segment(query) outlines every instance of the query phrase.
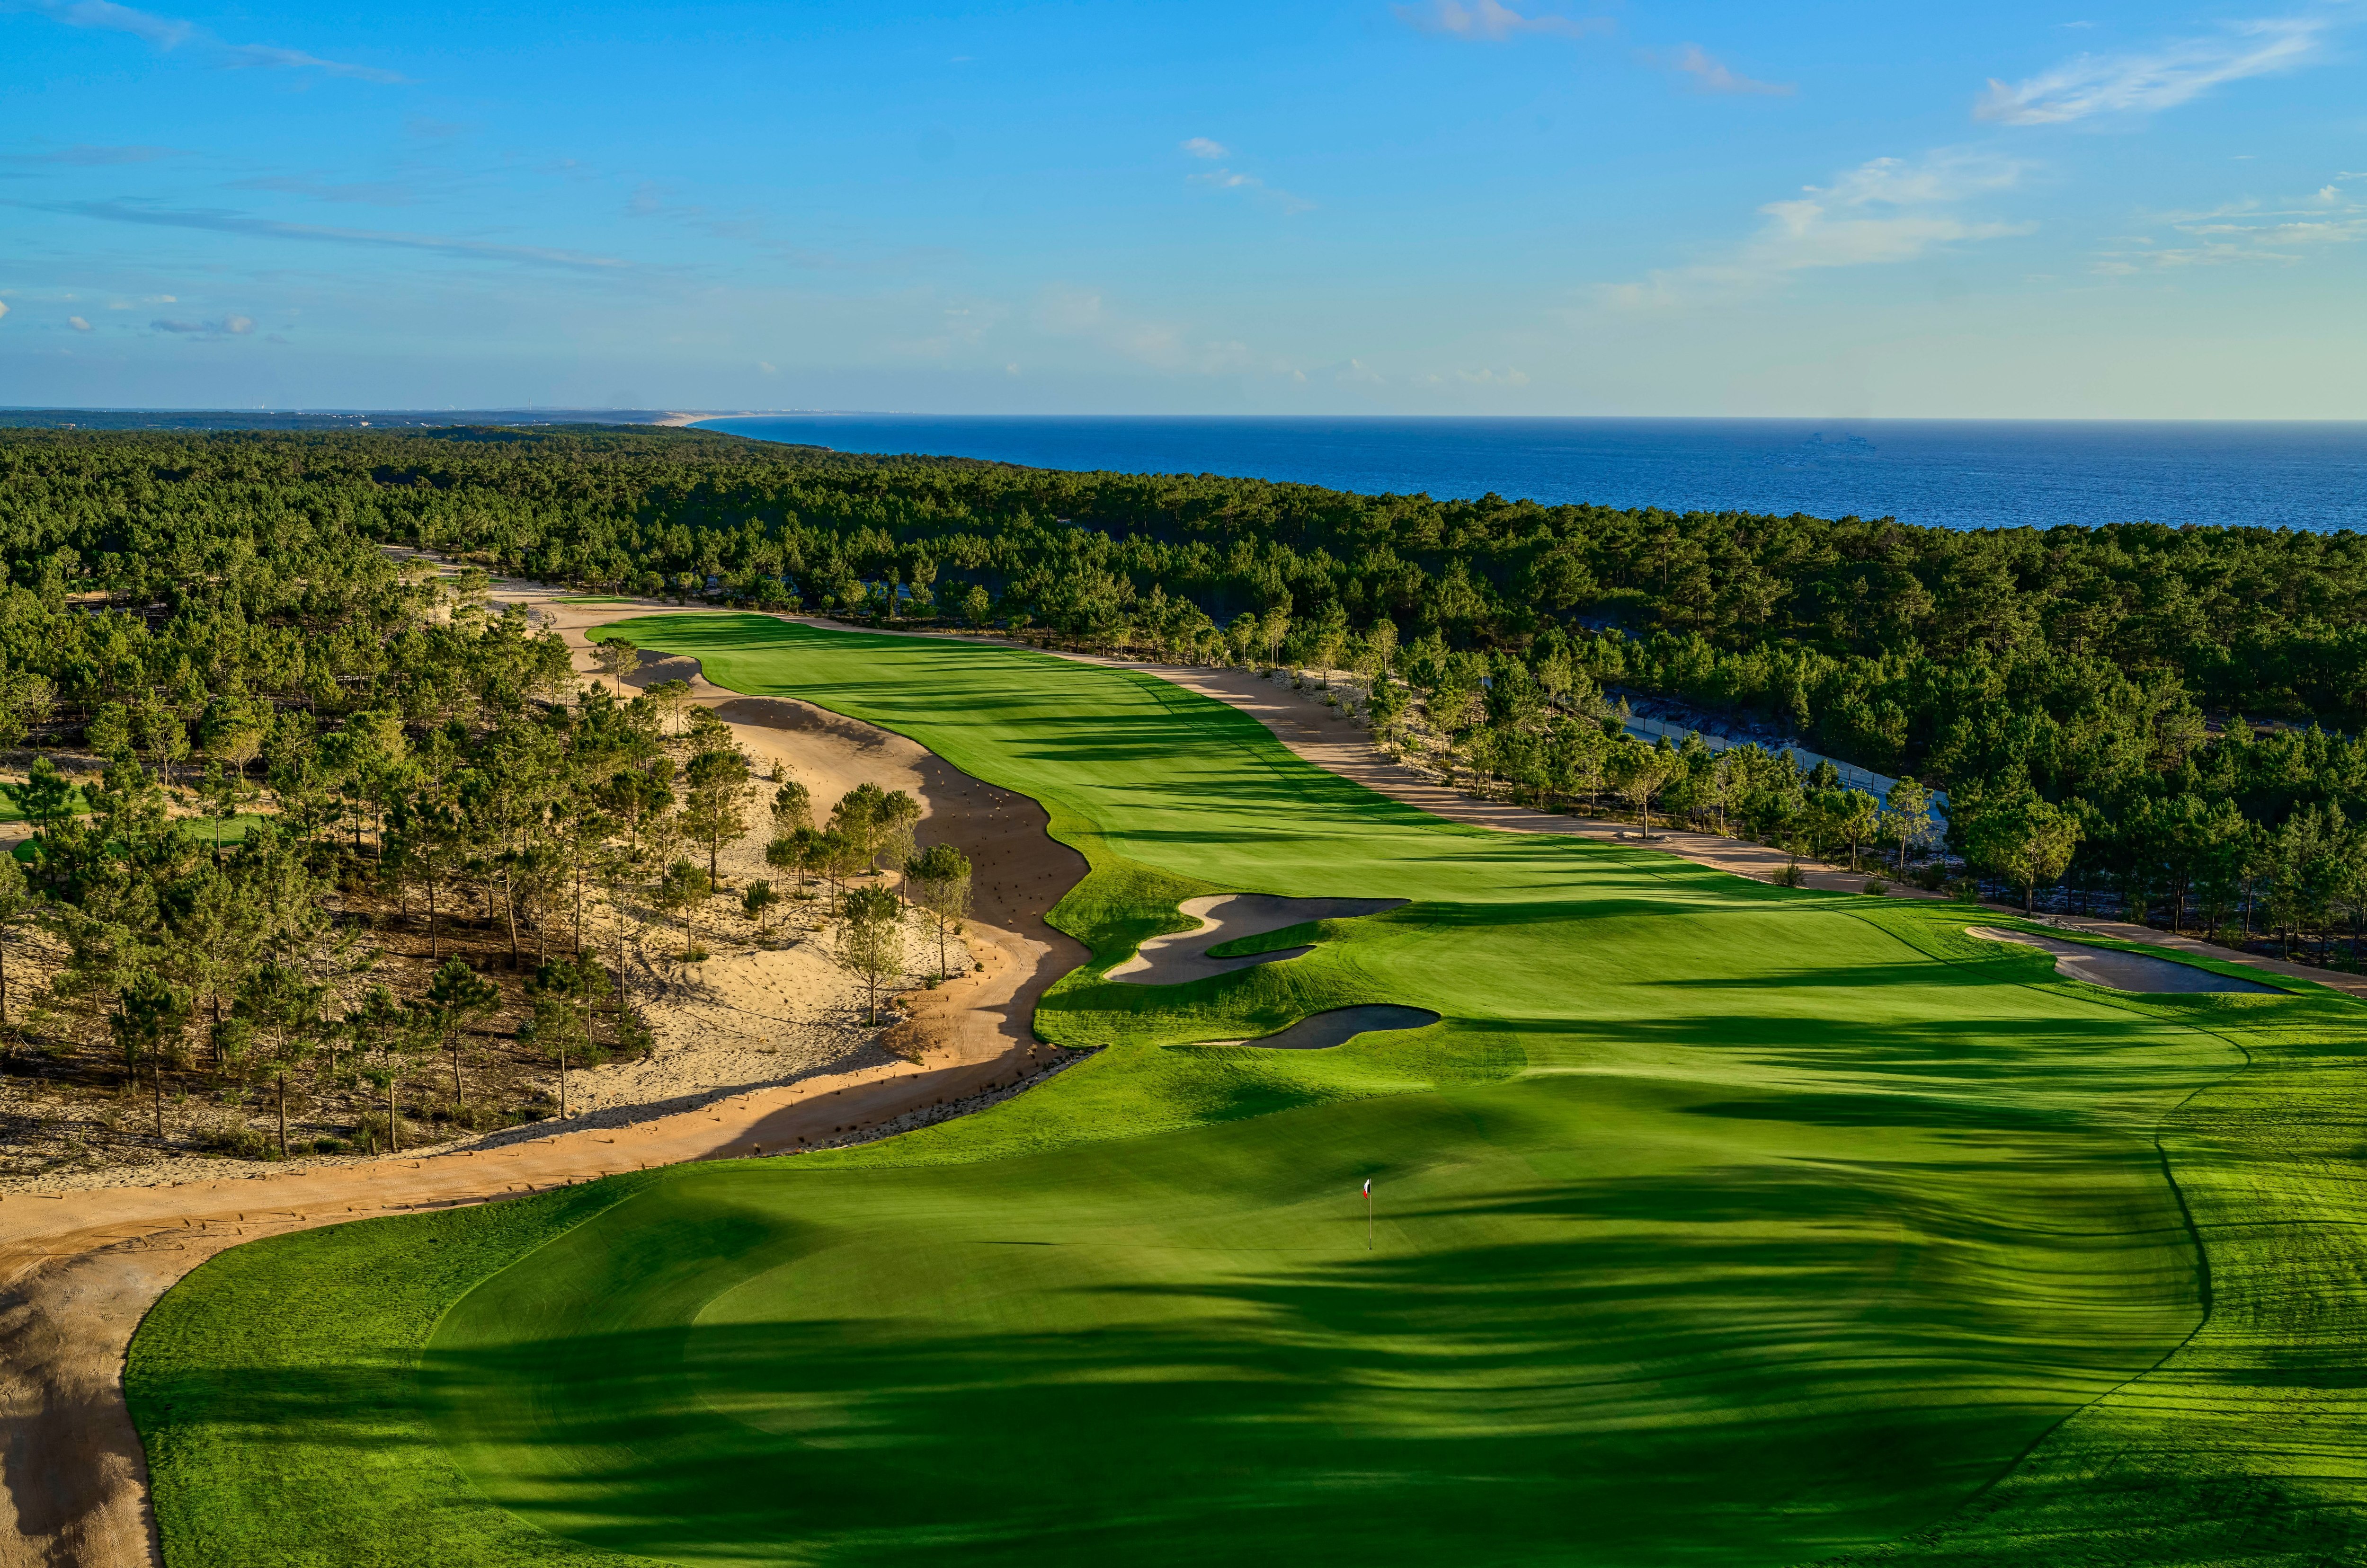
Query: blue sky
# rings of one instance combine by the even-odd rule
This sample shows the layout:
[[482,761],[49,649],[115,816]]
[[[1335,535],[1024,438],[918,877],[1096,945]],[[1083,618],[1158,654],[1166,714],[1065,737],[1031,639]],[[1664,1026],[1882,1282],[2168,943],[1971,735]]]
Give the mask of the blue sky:
[[108,0],[0,0],[0,404],[241,407],[629,406],[1028,412],[1324,412],[2367,419],[2367,2],[2250,6],[1553,3],[1507,0],[647,6],[599,3],[135,8]]

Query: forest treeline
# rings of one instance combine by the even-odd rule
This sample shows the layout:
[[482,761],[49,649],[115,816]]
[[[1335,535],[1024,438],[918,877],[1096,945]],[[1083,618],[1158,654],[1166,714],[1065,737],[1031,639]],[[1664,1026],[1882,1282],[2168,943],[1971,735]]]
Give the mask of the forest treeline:
[[[1953,847],[2003,879],[2067,886],[2081,905],[2327,940],[2359,929],[2367,758],[2354,739],[2367,715],[2367,540],[2356,534],[2150,525],[1970,533],[1876,521],[1365,495],[1220,477],[1067,473],[965,460],[857,457],[684,430],[470,430],[418,434],[11,433],[0,437],[0,515],[11,580],[0,595],[0,732],[39,739],[120,711],[136,739],[160,703],[198,716],[232,671],[244,695],[326,723],[377,704],[418,725],[461,698],[431,627],[406,620],[386,545],[462,552],[490,568],[595,589],[991,626],[1183,658],[1364,669],[1388,719],[1392,674],[1425,694],[1464,755],[1512,787],[1552,793],[1587,772],[1569,741],[1610,695],[1671,699],[1951,793]],[[1777,840],[1819,837],[1855,809],[1759,781],[1748,827]],[[1670,762],[1677,795],[1722,816],[1717,778]],[[531,668],[496,660],[503,680],[532,697]]]
[[[640,956],[695,963],[727,891],[726,929],[763,940],[782,902],[827,882],[838,958],[878,998],[906,971],[916,919],[944,968],[968,901],[968,863],[955,846],[914,843],[915,801],[866,784],[816,820],[805,787],[782,774],[758,779],[727,726],[671,679],[635,692],[580,676],[560,637],[488,599],[488,575],[385,551],[378,531],[313,510],[298,480],[213,494],[209,478],[182,478],[153,513],[116,487],[61,512],[25,508],[23,488],[0,484],[17,573],[0,592],[0,734],[31,753],[28,777],[4,793],[33,837],[0,863],[0,1066],[73,1077],[110,1060],[152,1100],[153,1137],[255,1156],[377,1146],[549,1113],[512,1070],[520,1057],[559,1069],[557,1110],[568,1113],[570,1069],[648,1049],[651,1035],[629,979]],[[719,857],[753,832],[776,876],[727,887]],[[900,897],[860,880],[881,863],[904,872]],[[635,661],[620,644],[602,662],[619,674]],[[195,1134],[181,1102],[203,1090]]]

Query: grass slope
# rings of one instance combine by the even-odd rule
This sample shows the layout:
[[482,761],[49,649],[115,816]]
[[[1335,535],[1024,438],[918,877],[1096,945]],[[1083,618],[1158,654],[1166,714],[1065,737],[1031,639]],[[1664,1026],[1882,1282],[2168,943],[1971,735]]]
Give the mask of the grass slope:
[[[2356,1312],[2357,1009],[2325,993],[2126,1000],[2055,977],[2046,957],[1973,942],[1949,909],[1763,888],[1644,851],[1453,827],[1297,762],[1248,717],[1144,676],[978,646],[822,633],[753,617],[650,617],[617,628],[744,693],[802,696],[912,734],[964,769],[1036,795],[1094,869],[1055,911],[1096,953],[1038,1012],[1046,1035],[1110,1048],[1043,1089],[965,1121],[852,1151],[660,1172],[494,1209],[291,1235],[226,1253],[164,1299],[135,1343],[128,1383],[151,1455],[169,1562],[1196,1562],[1249,1555],[1340,1562],[1772,1563],[1873,1556],[1933,1563],[2305,1562],[2336,1551],[2357,1520]],[[1173,988],[1102,983],[1096,975],[1201,891],[1409,897],[1390,915],[1327,924],[1306,957]],[[1442,1023],[1312,1055],[1200,1045],[1365,1000],[1432,1007]],[[1356,1184],[1370,1174],[1381,1201],[1371,1251]]]

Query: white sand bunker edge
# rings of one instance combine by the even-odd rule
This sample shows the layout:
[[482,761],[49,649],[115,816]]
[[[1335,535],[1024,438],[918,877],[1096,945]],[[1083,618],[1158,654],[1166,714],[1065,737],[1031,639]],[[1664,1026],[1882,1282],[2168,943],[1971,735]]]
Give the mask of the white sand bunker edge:
[[2032,946],[2053,954],[2058,974],[2101,987],[2132,993],[2169,994],[2232,993],[2279,993],[2277,987],[2218,974],[2169,958],[2102,948],[1987,926],[1966,927],[1967,933],[1977,938]]
[[1135,954],[1106,971],[1105,978],[1146,985],[1178,984],[1302,955],[1312,948],[1302,946],[1227,959],[1209,956],[1208,948],[1311,921],[1365,916],[1404,907],[1406,899],[1297,898],[1260,894],[1232,894],[1188,899],[1179,906],[1182,912],[1201,921],[1198,929],[1152,937],[1142,942]]
[[1243,1045],[1263,1049],[1318,1050],[1338,1047],[1364,1034],[1417,1030],[1439,1022],[1442,1015],[1429,1009],[1395,1004],[1361,1004],[1317,1012],[1275,1033],[1249,1040],[1205,1043],[1211,1044]]

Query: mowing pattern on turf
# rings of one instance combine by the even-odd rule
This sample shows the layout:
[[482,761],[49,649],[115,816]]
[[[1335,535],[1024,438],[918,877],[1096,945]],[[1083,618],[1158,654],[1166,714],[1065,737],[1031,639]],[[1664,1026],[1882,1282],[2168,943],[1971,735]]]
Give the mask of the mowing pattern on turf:
[[[512,1205],[293,1235],[225,1253],[165,1298],[135,1344],[129,1384],[151,1453],[171,1563],[390,1562],[1179,1562],[1253,1557],[1343,1562],[1774,1563],[1867,1557],[1940,1563],[2333,1561],[2359,1517],[2356,1008],[2325,994],[2132,998],[2057,978],[2047,955],[1975,942],[1944,909],[1766,888],[1641,851],[1450,826],[1297,762],[1248,717],[1150,678],[995,649],[821,633],[756,616],[630,622],[637,644],[702,657],[710,679],[750,694],[796,695],[907,732],[975,774],[1036,795],[1095,869],[1055,912],[1096,954],[1038,1013],[1048,1038],[1111,1048],[1038,1090],[958,1122],[830,1155],[652,1173]],[[1276,931],[1228,948],[1306,953],[1169,987],[1101,979],[1147,935],[1185,927],[1179,901],[1222,891],[1410,901],[1387,912]],[[1431,1009],[1440,1023],[1308,1053],[1228,1046],[1324,1010],[1375,1003]]]

